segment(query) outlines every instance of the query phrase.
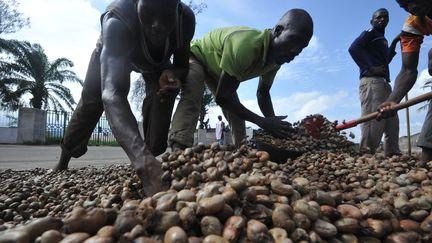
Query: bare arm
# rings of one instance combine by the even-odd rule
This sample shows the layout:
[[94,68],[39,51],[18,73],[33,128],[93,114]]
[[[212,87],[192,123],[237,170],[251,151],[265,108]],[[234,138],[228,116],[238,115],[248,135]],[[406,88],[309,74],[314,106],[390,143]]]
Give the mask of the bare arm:
[[260,77],[256,97],[257,95],[257,101],[262,113],[263,113],[264,117],[274,117],[275,115],[271,98],[270,93],[271,85],[266,84],[263,79],[264,78]]
[[136,166],[143,161],[142,151],[146,154],[151,155],[150,151],[146,147],[144,142],[140,135],[137,122],[130,107],[127,97],[130,85],[130,78],[129,57],[134,45],[132,37],[123,24],[118,19],[106,17],[103,24],[103,46],[101,54],[102,95],[102,99],[107,117],[110,125],[117,140],[125,151],[132,162]]
[[395,81],[394,89],[386,101],[399,103],[402,99],[409,91],[415,83],[418,73],[417,68],[419,57],[419,52],[411,52],[407,53],[402,53],[402,67]]
[[185,78],[189,70],[190,43],[194,35],[195,31],[195,16],[192,10],[185,6],[184,8],[182,25],[183,23],[183,44],[181,48],[176,49],[173,55],[173,71],[177,77],[181,80]]
[[183,43],[181,47],[176,49],[173,54],[173,64],[169,69],[164,71],[163,73],[167,73],[168,71],[168,76],[163,74],[160,81],[159,82],[162,92],[168,92],[174,91],[176,94],[180,86],[181,81],[185,78],[188,73],[189,69],[190,43],[193,37],[195,30],[195,16],[192,10],[188,7],[184,6],[182,23],[183,37]]
[[183,9],[182,27],[183,33],[182,32],[183,39],[183,44],[181,48],[176,49],[173,55],[173,66],[172,70],[179,79],[181,80],[185,78],[189,70],[190,43],[194,35],[195,31],[195,16],[192,10],[184,4]]
[[235,114],[239,117],[245,120],[249,121],[274,134],[281,137],[285,137],[288,136],[288,131],[291,129],[291,125],[287,122],[282,121],[276,117],[272,117],[264,118],[260,116],[249,110],[241,104],[236,92],[239,86],[239,81],[235,78],[224,72],[222,72],[219,81],[215,96],[216,103],[223,108]]
[[249,110],[241,104],[237,96],[236,97],[236,92],[240,84],[238,80],[232,76],[222,71],[219,81],[215,96],[215,100],[217,104],[223,108],[228,110],[233,113],[237,114],[242,119],[249,121],[258,125],[263,118]]
[[185,46],[180,49],[176,50],[174,53],[173,65],[170,69],[178,79],[183,80],[186,76],[188,72],[189,68],[189,61],[190,45],[186,46],[188,47]]
[[388,56],[389,54],[388,60],[389,58],[388,63],[392,63],[391,62],[396,54],[396,51],[395,51],[397,43],[401,40],[400,39],[401,34],[398,34],[392,41],[389,47],[389,49]]

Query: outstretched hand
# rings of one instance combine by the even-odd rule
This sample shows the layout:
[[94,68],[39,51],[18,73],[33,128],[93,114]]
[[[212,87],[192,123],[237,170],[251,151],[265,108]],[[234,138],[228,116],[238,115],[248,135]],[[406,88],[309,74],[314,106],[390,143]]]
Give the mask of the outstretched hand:
[[275,117],[271,117],[263,118],[263,120],[259,126],[265,130],[278,137],[285,138],[289,137],[290,133],[294,130],[291,124],[291,123],[282,120],[288,116],[273,116]]
[[176,94],[180,88],[181,84],[180,80],[179,80],[171,70],[164,70],[161,75],[159,79],[159,86],[160,88],[158,92],[158,95],[163,96],[172,94]]
[[397,114],[397,110],[394,109],[394,106],[398,103],[391,101],[387,101],[378,106],[377,112],[379,113],[376,119],[379,121],[379,120],[384,119],[395,116]]

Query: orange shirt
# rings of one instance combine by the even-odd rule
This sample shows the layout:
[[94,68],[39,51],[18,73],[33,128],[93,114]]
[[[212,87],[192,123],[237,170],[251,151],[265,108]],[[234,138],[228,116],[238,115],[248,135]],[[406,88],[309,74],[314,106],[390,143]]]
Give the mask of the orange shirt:
[[412,34],[413,35],[402,35],[401,40],[402,52],[420,52],[420,47],[423,41],[423,36],[432,34],[432,19],[426,16],[422,18],[412,15],[410,15],[405,22],[402,30],[405,32]]
[[412,15],[410,15],[406,20],[403,27],[403,31],[414,34],[419,35],[428,35],[432,34],[432,20],[428,17],[426,16],[422,18]]

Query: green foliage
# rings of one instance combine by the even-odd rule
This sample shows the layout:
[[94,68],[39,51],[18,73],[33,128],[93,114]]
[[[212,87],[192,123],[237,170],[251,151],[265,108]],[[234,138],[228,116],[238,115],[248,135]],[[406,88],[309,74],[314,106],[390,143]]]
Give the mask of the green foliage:
[[195,14],[196,15],[200,14],[201,13],[207,8],[207,4],[202,2],[198,3],[196,3],[192,0],[189,0],[188,4],[187,4],[192,10]]
[[205,120],[206,117],[209,109],[211,107],[216,105],[213,95],[206,85],[201,102],[201,105],[199,117],[199,128],[202,129],[207,129],[209,128],[208,121],[209,123],[209,119]]
[[29,18],[24,17],[22,13],[18,11],[18,2],[15,0],[1,0],[0,3],[0,35],[3,34],[7,34],[16,32],[25,26],[29,26],[30,22]]
[[132,87],[130,95],[130,103],[133,104],[134,108],[137,110],[141,110],[142,103],[145,97],[145,82],[142,76],[136,80],[136,81],[132,83]]
[[45,137],[45,144],[48,145],[60,145],[62,139],[63,138],[58,136],[47,134]]
[[8,122],[8,127],[17,127],[18,125],[18,117],[17,117],[10,115],[6,115],[6,117],[9,121]]
[[23,97],[26,93],[32,96],[28,103],[31,107],[41,109],[51,109],[64,111],[68,109],[71,110],[76,103],[69,89],[62,84],[66,82],[74,82],[82,85],[82,82],[73,71],[68,69],[73,66],[73,62],[66,58],[59,58],[50,63],[41,45],[22,41],[0,39],[0,53],[7,55],[0,60],[0,101],[3,109],[10,110],[16,110],[25,104]]
[[[432,78],[428,78],[425,82],[422,88],[425,89],[430,89],[428,90],[432,89]],[[423,102],[421,107],[418,108],[419,111],[424,110],[426,110],[428,107],[430,100]]]
[[94,139],[90,139],[88,145],[91,146],[120,146],[116,140],[103,141],[99,141]]

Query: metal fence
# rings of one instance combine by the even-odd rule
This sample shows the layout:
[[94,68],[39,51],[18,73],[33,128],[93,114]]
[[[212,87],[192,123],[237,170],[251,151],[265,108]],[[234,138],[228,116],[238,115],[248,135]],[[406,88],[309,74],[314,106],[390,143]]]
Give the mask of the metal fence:
[[[72,113],[68,112],[48,110],[47,113],[46,136],[46,144],[59,144],[64,135],[66,129],[72,115]],[[112,131],[105,116],[102,116],[99,121],[92,134],[88,145],[118,145],[118,144],[112,133]]]
[[18,111],[14,112],[2,111],[0,109],[0,127],[17,127],[18,125]]

